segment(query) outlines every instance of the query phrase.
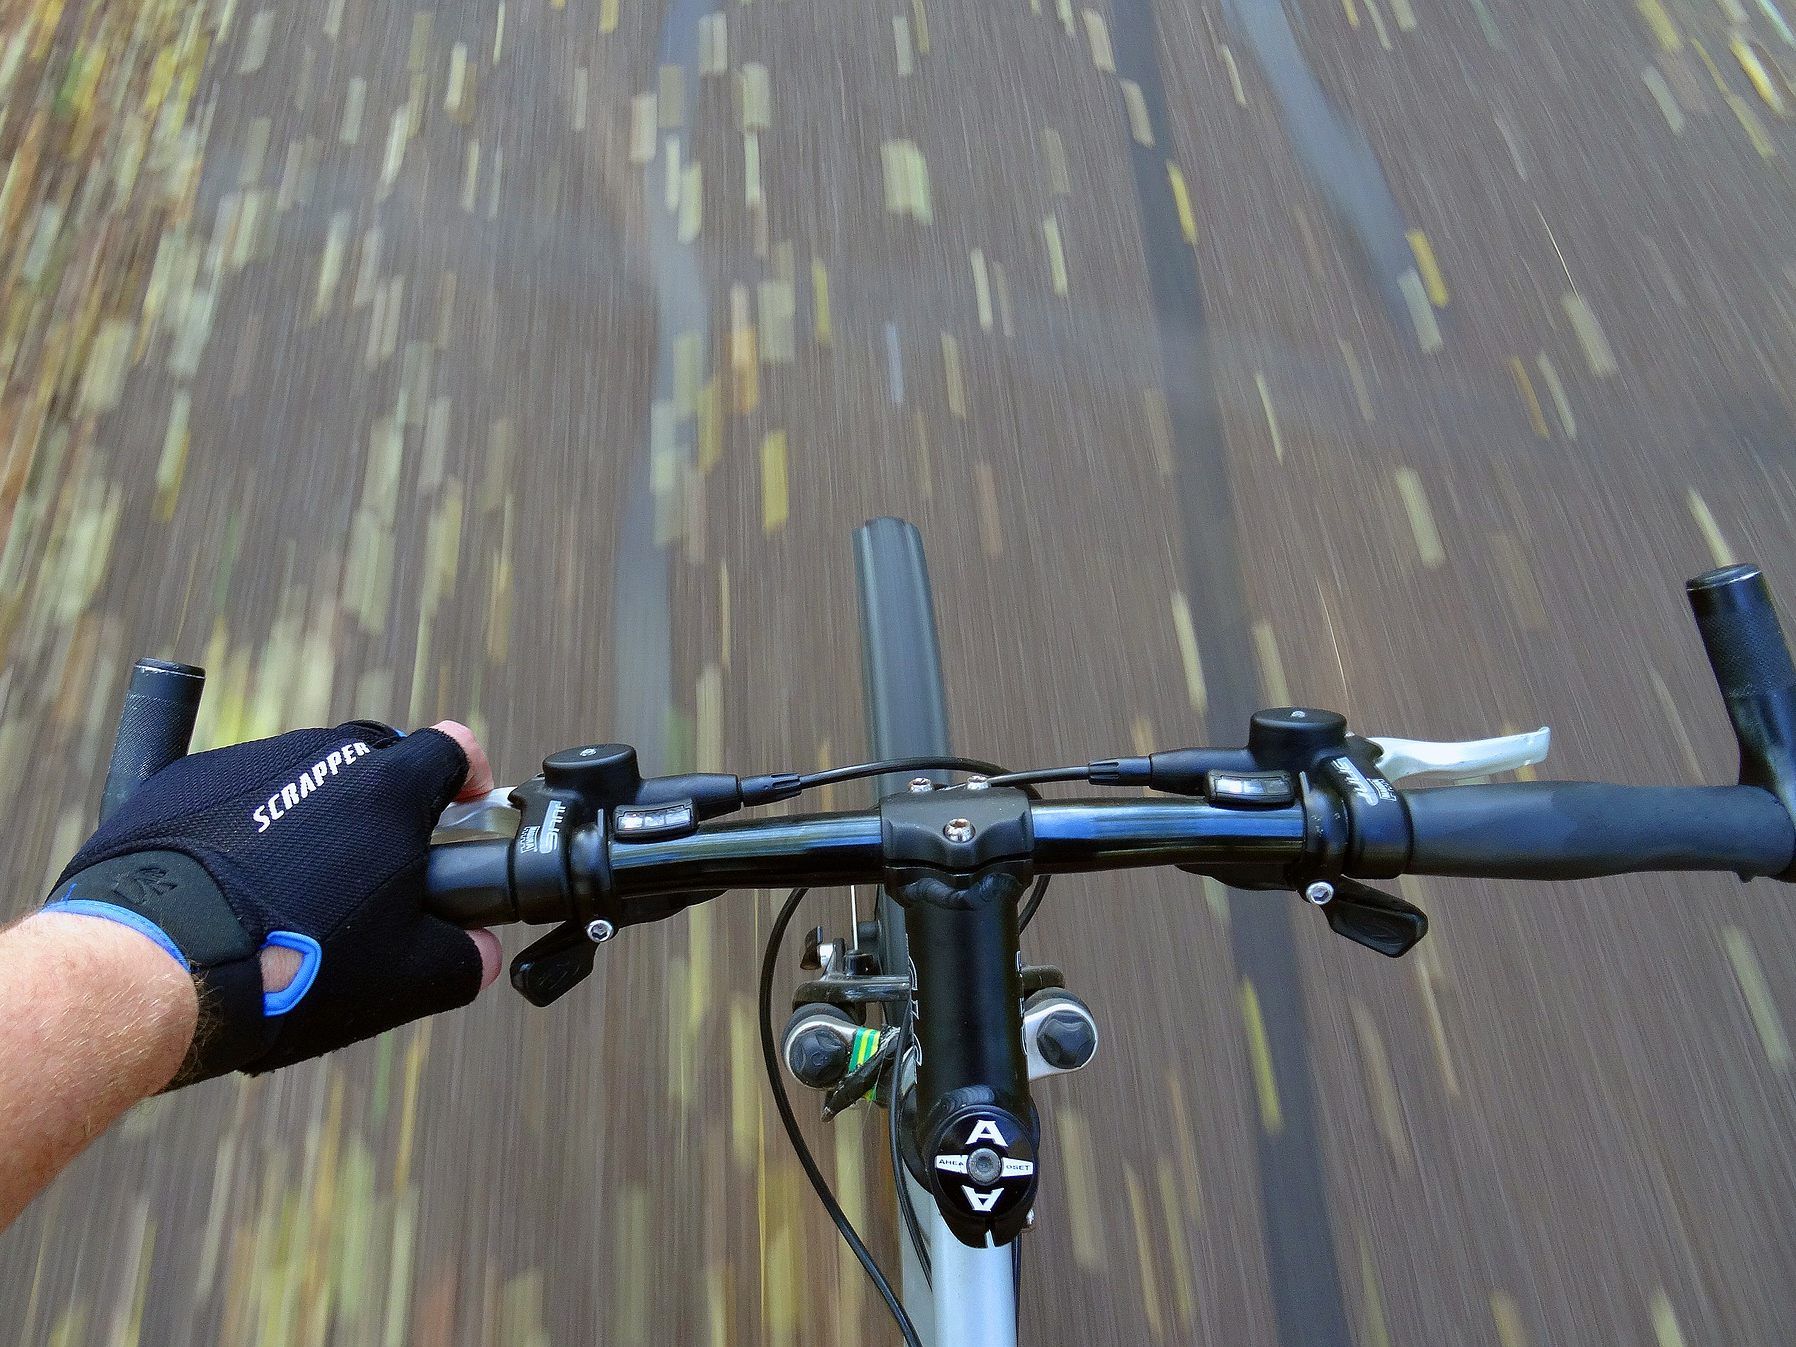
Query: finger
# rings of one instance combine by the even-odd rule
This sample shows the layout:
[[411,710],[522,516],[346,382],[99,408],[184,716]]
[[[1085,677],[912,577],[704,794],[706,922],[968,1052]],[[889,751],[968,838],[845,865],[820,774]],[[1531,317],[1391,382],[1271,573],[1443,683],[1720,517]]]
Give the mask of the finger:
[[503,960],[502,951],[498,937],[490,930],[476,929],[466,932],[480,950],[482,966],[480,988],[482,992],[498,979]]
[[431,727],[449,736],[463,749],[468,761],[468,772],[466,782],[456,798],[463,801],[475,799],[492,791],[495,785],[492,769],[486,753],[467,726],[452,720],[443,720]]

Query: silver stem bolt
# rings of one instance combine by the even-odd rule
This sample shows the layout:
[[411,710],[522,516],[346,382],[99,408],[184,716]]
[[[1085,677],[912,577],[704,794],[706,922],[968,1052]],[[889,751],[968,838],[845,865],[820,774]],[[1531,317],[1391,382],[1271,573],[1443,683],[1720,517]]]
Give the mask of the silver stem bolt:
[[908,788],[911,793],[927,793],[933,789],[933,783],[928,777],[918,776],[909,781]]
[[595,919],[587,924],[586,933],[589,939],[595,944],[601,944],[610,940],[617,933],[614,924],[607,920],[601,919]]
[[1322,906],[1331,901],[1335,893],[1333,885],[1324,880],[1318,880],[1309,884],[1304,891],[1304,899],[1317,906]]
[[962,818],[957,818],[949,821],[943,828],[943,834],[950,842],[963,843],[970,841],[975,835],[975,827],[969,820]]
[[985,1185],[997,1182],[1002,1175],[1002,1157],[991,1148],[982,1146],[968,1156],[966,1173],[973,1183]]
[[970,775],[965,784],[967,789],[973,791],[989,789],[989,781],[986,775]]

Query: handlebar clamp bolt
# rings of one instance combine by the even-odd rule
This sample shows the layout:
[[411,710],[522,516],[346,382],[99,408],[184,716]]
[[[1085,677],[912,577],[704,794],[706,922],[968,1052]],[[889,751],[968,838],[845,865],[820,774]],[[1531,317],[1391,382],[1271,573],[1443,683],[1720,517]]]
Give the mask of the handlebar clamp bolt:
[[971,775],[965,783],[967,789],[971,791],[977,791],[989,789],[989,778],[983,775]]
[[908,788],[911,793],[926,793],[934,789],[934,783],[927,777],[919,776],[911,779],[908,784]]
[[949,821],[943,828],[943,836],[952,843],[965,843],[972,840],[976,832],[974,825],[968,820],[964,818],[957,818]]
[[595,944],[601,944],[610,940],[616,933],[616,927],[610,921],[602,919],[595,919],[586,925],[586,933],[589,939]]
[[1334,896],[1335,892],[1333,885],[1324,880],[1317,880],[1308,885],[1304,890],[1304,898],[1315,906],[1323,906],[1330,902]]

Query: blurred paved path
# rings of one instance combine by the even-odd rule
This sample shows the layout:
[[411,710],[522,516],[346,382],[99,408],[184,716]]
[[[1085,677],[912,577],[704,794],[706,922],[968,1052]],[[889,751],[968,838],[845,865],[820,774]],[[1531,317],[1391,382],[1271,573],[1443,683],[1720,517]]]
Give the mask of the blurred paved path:
[[[22,909],[86,831],[126,666],[141,651],[207,664],[207,744],[351,714],[469,719],[510,781],[564,742],[634,737],[664,762],[760,771],[851,759],[862,747],[849,530],[873,512],[916,519],[932,552],[955,718],[965,749],[1026,766],[1239,737],[1255,703],[1335,705],[1361,729],[1453,738],[1553,724],[1552,774],[1650,781],[1726,780],[1730,740],[1677,584],[1720,559],[1757,559],[1796,603],[1791,389],[1796,387],[1795,41],[1772,0],[998,0],[445,2],[0,1],[0,783],[8,890]],[[1399,965],[1331,939],[1310,913],[1175,877],[1058,886],[1031,942],[1100,1013],[1105,1051],[1086,1074],[1043,1087],[1048,1169],[1026,1260],[1025,1340],[1039,1343],[1774,1344],[1796,1340],[1796,1103],[1785,1017],[1796,1012],[1796,927],[1785,892],[1718,880],[1404,885],[1435,917],[1429,942]],[[764,1109],[750,998],[768,896],[744,895],[608,947],[592,984],[541,1013],[501,989],[472,1011],[267,1080],[211,1084],[141,1108],[0,1240],[0,1343],[848,1343],[893,1337]],[[851,1212],[874,1205],[884,1145],[859,1113],[814,1136]]]

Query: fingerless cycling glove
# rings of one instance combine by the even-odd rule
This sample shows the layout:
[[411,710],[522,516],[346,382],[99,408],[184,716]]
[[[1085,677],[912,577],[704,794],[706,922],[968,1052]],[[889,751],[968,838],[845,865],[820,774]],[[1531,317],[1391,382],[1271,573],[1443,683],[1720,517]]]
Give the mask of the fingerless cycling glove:
[[[189,1057],[170,1088],[237,1070],[260,1073],[313,1057],[417,1018],[470,1003],[481,985],[480,950],[465,932],[423,910],[423,880],[431,828],[465,781],[468,763],[457,742],[434,728],[405,735],[377,722],[357,720],[329,729],[308,729],[184,757],[151,777],[98,829],[63,871],[45,907],[117,920],[151,937],[195,975],[200,993],[200,1023]],[[301,969],[284,990],[264,994],[258,954],[268,944],[298,951]]]

